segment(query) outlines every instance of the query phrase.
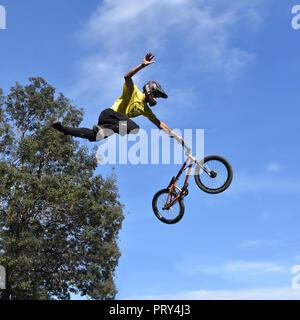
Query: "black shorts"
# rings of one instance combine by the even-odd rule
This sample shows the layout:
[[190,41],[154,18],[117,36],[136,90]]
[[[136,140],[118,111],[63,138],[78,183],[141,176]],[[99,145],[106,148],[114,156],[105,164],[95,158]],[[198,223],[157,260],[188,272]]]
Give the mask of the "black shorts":
[[117,112],[109,108],[104,110],[103,110],[100,115],[98,121],[98,125],[105,129],[110,129],[115,133],[119,133],[123,135],[131,133],[137,133],[139,129],[139,126],[133,121],[123,113]]

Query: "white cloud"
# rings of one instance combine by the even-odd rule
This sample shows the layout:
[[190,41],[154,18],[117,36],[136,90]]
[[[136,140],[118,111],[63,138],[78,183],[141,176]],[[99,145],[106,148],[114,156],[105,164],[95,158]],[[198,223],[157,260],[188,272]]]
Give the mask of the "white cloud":
[[280,167],[279,164],[272,162],[270,162],[267,166],[267,170],[270,172],[278,172]]
[[259,240],[244,240],[241,245],[241,247],[256,247],[261,245],[261,241]]
[[262,195],[263,194],[271,193],[272,194],[276,193],[285,194],[300,194],[300,187],[299,180],[295,177],[291,177],[284,175],[273,175],[261,173],[253,173],[251,174],[235,172],[233,181],[231,185],[228,189],[223,195],[230,195],[242,193]]
[[283,287],[281,288],[261,288],[257,289],[237,290],[204,290],[186,291],[175,293],[164,294],[158,295],[152,295],[136,296],[125,298],[132,301],[132,299],[139,300],[300,300],[300,290],[294,290],[288,287]]
[[285,267],[272,262],[265,262],[239,261],[235,261],[229,263],[225,265],[225,270],[228,272],[245,272],[253,274],[270,273],[285,272],[289,269]]
[[266,261],[229,261],[223,264],[208,265],[208,266],[195,261],[196,257],[193,261],[189,260],[184,260],[180,262],[176,265],[176,269],[185,274],[190,276],[198,274],[201,274],[213,276],[213,275],[222,277],[223,278],[232,278],[236,279],[240,277],[244,278],[246,276],[259,276],[279,274],[288,274],[290,269],[289,267],[274,262]]
[[[240,29],[249,27],[249,20],[258,25],[260,1],[249,1],[238,2],[234,0],[229,1],[185,0],[149,0],[144,2],[137,0],[103,0],[79,33],[79,40],[92,52],[84,57],[80,63],[81,73],[81,80],[74,90],[74,95],[78,95],[84,92],[97,93],[95,99],[101,98],[102,103],[108,104],[114,96],[118,97],[123,80],[122,76],[132,67],[136,66],[147,51],[152,50],[157,56],[158,63],[143,71],[143,83],[155,72],[156,77],[162,78],[165,73],[174,77],[176,71],[187,74],[198,73],[204,71],[212,72],[219,75],[224,74],[230,81],[239,75],[240,71],[255,58],[254,54],[231,44],[232,35],[238,33]],[[139,77],[135,77],[135,81],[139,85],[143,84]]]
[[236,278],[240,275],[243,277],[246,276],[251,276],[255,275],[256,276],[268,274],[279,273],[288,273],[290,268],[271,262],[267,262],[245,261],[233,261],[225,264],[221,266],[214,266],[202,268],[201,267],[198,271],[208,275],[220,275],[218,276],[229,278],[233,276]]
[[[275,240],[245,240],[241,243],[240,247],[250,248],[251,247],[256,247],[269,246],[273,246],[278,244],[279,243]],[[263,215],[264,222],[266,220],[265,215]]]

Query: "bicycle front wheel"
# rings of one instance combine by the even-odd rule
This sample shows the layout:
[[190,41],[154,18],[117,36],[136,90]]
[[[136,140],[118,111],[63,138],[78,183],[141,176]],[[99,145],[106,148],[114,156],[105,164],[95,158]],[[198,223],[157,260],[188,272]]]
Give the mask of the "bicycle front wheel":
[[174,224],[178,222],[182,219],[184,212],[184,202],[181,198],[177,199],[173,205],[167,209],[166,210],[165,206],[168,200],[168,203],[170,203],[177,197],[177,193],[173,190],[171,191],[169,199],[168,198],[169,194],[169,189],[165,189],[158,191],[153,198],[152,205],[153,210],[157,218],[162,222],[168,224]]
[[214,194],[220,193],[226,190],[230,185],[232,181],[233,177],[233,171],[231,166],[229,162],[224,158],[216,155],[211,155],[213,156],[208,156],[203,159],[202,164],[203,162],[203,167],[211,173],[211,176],[197,165],[195,169],[195,175],[194,175],[196,183],[200,189],[207,193]]

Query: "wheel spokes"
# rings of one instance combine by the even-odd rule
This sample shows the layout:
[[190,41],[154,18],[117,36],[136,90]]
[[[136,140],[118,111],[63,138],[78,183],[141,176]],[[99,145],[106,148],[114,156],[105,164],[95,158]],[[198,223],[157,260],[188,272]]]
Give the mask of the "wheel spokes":
[[200,170],[200,172],[199,176],[202,184],[209,189],[215,190],[221,188],[226,182],[228,178],[228,171],[225,165],[221,161],[217,160],[210,160],[204,163],[205,170],[206,169],[210,172],[212,171],[216,173],[216,177],[212,177],[205,172],[204,170]]
[[172,202],[174,200],[174,196],[172,195],[170,195],[169,200],[168,197],[168,193],[164,193],[159,196],[157,200],[157,207],[159,214],[169,220],[171,220],[177,217],[180,212],[180,206],[178,201],[175,201],[167,210],[165,207],[167,200],[168,199],[168,204]]

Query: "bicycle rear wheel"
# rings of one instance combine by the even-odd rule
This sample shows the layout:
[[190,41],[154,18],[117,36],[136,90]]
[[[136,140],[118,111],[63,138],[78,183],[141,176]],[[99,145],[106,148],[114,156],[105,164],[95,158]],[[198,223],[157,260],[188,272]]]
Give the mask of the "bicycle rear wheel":
[[229,162],[224,158],[216,155],[211,155],[213,156],[208,156],[204,158],[203,163],[204,168],[213,173],[210,177],[203,169],[202,170],[198,164],[195,169],[195,175],[194,175],[196,183],[200,189],[207,193],[214,194],[220,193],[226,190],[230,185],[232,181],[233,177],[233,171],[231,166]]
[[[174,224],[178,222],[182,219],[184,212],[184,202],[181,198],[177,199],[175,203],[169,208],[165,210],[165,204],[166,204],[169,193],[169,189],[162,189],[155,194],[153,198],[152,205],[153,210],[157,218],[162,222],[168,224]],[[169,203],[178,196],[176,192],[172,190],[170,194],[170,198],[168,199],[168,203]]]

